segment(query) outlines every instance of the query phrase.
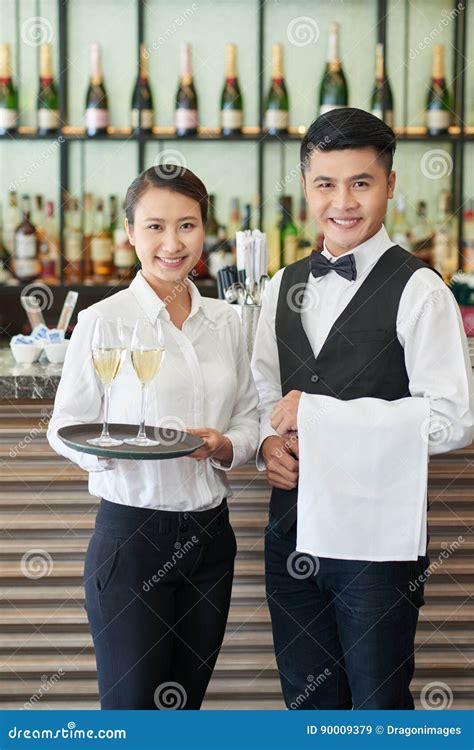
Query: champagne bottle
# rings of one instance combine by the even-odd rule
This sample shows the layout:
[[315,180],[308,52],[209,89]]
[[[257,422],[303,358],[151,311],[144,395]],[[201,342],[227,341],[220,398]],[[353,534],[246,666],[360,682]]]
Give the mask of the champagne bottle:
[[292,196],[284,196],[282,202],[283,213],[282,218],[281,238],[282,256],[283,265],[286,266],[296,261],[298,254],[298,230],[296,225],[293,220],[293,201]]
[[24,282],[28,282],[38,277],[39,272],[38,249],[38,240],[36,228],[31,221],[30,216],[30,197],[25,194],[22,198],[22,220],[15,233],[14,272],[16,277]]
[[86,98],[86,107],[85,116],[86,134],[91,137],[106,134],[109,120],[107,94],[104,86],[102,73],[100,44],[95,42],[90,45],[90,81]]
[[191,51],[191,45],[187,43],[182,44],[181,59],[181,76],[176,98],[175,124],[176,130],[176,135],[181,137],[196,135],[198,131],[198,102],[192,74]]
[[153,128],[154,114],[153,98],[149,82],[148,71],[148,63],[145,46],[142,42],[140,46],[140,68],[136,83],[133,91],[131,109],[132,107],[132,128],[135,133],[146,132],[151,132]]
[[102,199],[97,200],[95,230],[91,242],[91,254],[94,280],[99,281],[107,281],[111,276],[113,271],[113,246],[111,233],[104,214],[104,204]]
[[319,114],[323,114],[334,109],[348,106],[348,89],[340,57],[339,46],[339,23],[332,23],[330,29],[329,38],[327,63],[320,87],[319,110]]
[[81,224],[81,216],[78,199],[72,197],[67,200],[65,216],[64,251],[65,262],[64,265],[64,274],[65,280],[69,283],[79,283],[83,280],[82,261],[82,252],[83,248]]
[[285,82],[283,68],[283,48],[281,44],[277,43],[272,46],[272,80],[265,107],[265,119],[264,126],[266,131],[271,135],[283,135],[288,132],[289,116],[289,99]]
[[226,76],[221,98],[221,132],[224,136],[240,134],[242,132],[243,116],[243,101],[237,76],[237,49],[235,44],[228,44],[226,48]]
[[444,71],[444,45],[440,44],[435,44],[433,51],[433,59],[432,78],[427,97],[426,110],[426,121],[427,133],[433,136],[447,134],[451,122],[451,112],[452,108],[451,99],[446,83]]
[[15,133],[18,125],[18,95],[11,76],[10,49],[10,44],[4,43],[0,45],[0,135],[9,135]]
[[376,78],[371,101],[371,111],[374,116],[384,120],[389,127],[393,128],[393,98],[390,83],[385,71],[384,58],[384,45],[379,42],[376,46]]
[[60,125],[59,114],[59,108],[57,88],[53,79],[52,62],[52,49],[50,44],[42,44],[40,50],[40,77],[37,104],[38,132],[41,136],[53,133],[58,130]]

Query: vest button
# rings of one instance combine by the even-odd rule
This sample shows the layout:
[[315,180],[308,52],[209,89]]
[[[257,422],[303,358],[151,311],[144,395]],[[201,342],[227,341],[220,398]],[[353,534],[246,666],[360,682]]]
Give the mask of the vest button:
[[311,382],[316,383],[320,380],[319,375],[315,373],[315,374],[312,375],[310,379],[311,379]]

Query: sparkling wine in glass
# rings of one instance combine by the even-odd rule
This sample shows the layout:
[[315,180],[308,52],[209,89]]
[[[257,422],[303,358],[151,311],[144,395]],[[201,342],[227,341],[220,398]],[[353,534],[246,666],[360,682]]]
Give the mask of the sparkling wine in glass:
[[108,428],[108,416],[111,386],[122,366],[126,351],[121,317],[110,321],[99,317],[95,325],[92,343],[92,361],[97,374],[104,388],[104,418],[101,436],[86,441],[92,445],[103,447],[111,447],[122,445],[123,441],[111,437]]
[[127,439],[123,442],[128,444],[143,447],[159,445],[159,441],[148,438],[145,429],[145,408],[148,386],[157,375],[162,364],[165,350],[163,333],[159,321],[153,324],[146,318],[140,318],[135,325],[132,338],[131,355],[132,364],[141,386],[141,402],[139,431],[135,438]]

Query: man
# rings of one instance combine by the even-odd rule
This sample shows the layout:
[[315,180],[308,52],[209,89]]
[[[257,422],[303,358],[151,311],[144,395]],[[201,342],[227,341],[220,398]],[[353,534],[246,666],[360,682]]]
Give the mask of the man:
[[460,316],[452,294],[435,270],[391,242],[383,224],[388,199],[393,197],[396,177],[392,168],[395,134],[384,122],[361,110],[346,107],[323,114],[311,125],[301,145],[301,180],[310,212],[325,238],[324,249],[279,271],[267,287],[254,347],[253,370],[260,398],[261,438],[257,462],[273,488],[265,542],[266,584],[277,661],[286,707],[305,709],[414,709],[409,686],[414,672],[414,641],[419,609],[423,604],[423,584],[409,586],[426,568],[426,467],[429,455],[467,446],[472,440],[471,368]]

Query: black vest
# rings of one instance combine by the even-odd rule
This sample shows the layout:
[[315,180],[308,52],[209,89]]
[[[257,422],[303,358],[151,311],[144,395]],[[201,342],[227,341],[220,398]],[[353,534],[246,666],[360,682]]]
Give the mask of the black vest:
[[[390,401],[410,396],[409,382],[404,359],[404,351],[397,338],[396,323],[400,299],[406,283],[417,269],[429,266],[396,244],[387,250],[379,259],[346,307],[334,323],[316,359],[301,322],[301,304],[311,305],[311,286],[304,301],[303,294],[310,271],[308,257],[287,267],[283,273],[277,306],[275,326],[283,396],[293,389],[312,394],[326,395],[345,400],[366,397],[373,397]],[[296,523],[297,508],[297,488],[290,491],[273,488],[270,507],[285,533]]]

